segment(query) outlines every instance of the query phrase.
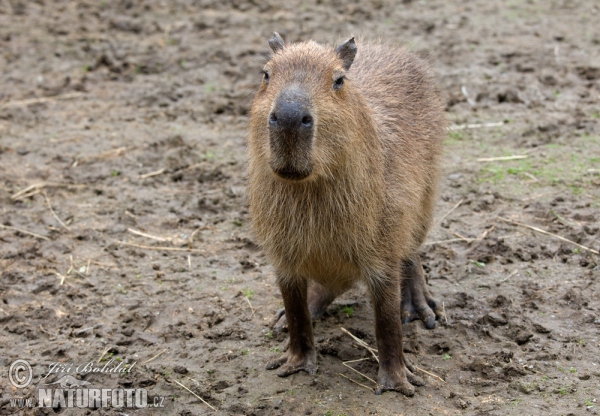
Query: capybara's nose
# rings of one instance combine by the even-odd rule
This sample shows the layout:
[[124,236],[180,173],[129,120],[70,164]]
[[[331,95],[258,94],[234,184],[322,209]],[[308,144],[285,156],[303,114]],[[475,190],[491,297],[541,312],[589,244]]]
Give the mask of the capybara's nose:
[[314,118],[311,112],[311,105],[308,95],[301,89],[297,87],[292,87],[281,92],[269,117],[269,128],[280,133],[296,135],[310,132],[314,125]]

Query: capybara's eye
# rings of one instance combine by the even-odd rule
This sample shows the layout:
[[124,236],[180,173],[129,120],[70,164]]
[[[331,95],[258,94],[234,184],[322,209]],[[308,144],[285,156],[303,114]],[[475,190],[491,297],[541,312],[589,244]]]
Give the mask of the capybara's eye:
[[269,82],[270,77],[268,72],[267,71],[263,71],[264,77],[263,75],[263,80],[265,83],[266,84],[270,83]]
[[342,87],[344,85],[345,77],[346,76],[339,76],[334,82],[334,89],[338,89]]

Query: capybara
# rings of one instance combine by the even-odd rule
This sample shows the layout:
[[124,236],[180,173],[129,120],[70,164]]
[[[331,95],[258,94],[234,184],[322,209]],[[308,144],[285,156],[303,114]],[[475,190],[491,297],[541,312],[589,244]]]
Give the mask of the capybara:
[[269,43],[273,53],[264,67],[262,83],[255,96],[251,110],[248,147],[249,207],[256,238],[274,267],[283,299],[285,315],[279,317],[278,328],[287,323],[290,339],[289,347],[283,356],[267,365],[267,369],[279,368],[278,376],[286,376],[301,370],[314,374],[317,368],[312,321],[321,316],[331,302],[358,280],[366,283],[374,308],[379,365],[377,393],[395,389],[406,395],[414,395],[414,385],[423,385],[402,352],[402,323],[419,318],[432,329],[440,308],[426,287],[418,252],[431,224],[444,137],[447,129],[444,107],[426,64],[406,49],[379,43],[355,42],[353,37],[335,48],[310,41],[288,44],[275,32]]

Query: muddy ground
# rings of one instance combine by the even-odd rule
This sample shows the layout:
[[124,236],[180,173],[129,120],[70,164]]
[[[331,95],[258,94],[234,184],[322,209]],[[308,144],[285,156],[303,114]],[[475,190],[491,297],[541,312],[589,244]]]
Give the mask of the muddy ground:
[[[128,375],[93,374],[85,377],[94,387],[145,387],[151,396],[166,396],[163,410],[96,409],[90,414],[213,414],[212,410],[174,381],[182,383],[224,415],[399,415],[596,414],[600,405],[600,257],[578,246],[513,223],[532,225],[597,251],[600,247],[600,57],[599,6],[596,0],[432,1],[349,1],[291,2],[197,1],[44,1],[0,0],[0,414],[13,414],[10,398],[30,396],[50,363],[122,362],[134,366]],[[339,329],[343,327],[375,346],[372,309],[363,287],[339,298],[315,328],[319,352],[318,376],[301,373],[282,380],[263,366],[285,347],[285,335],[273,335],[268,324],[282,303],[271,269],[252,239],[245,196],[245,130],[252,93],[259,83],[269,35],[277,29],[287,41],[311,38],[333,44],[354,34],[407,44],[430,59],[446,100],[448,116],[456,126],[446,141],[445,172],[434,226],[421,253],[432,293],[443,303],[446,315],[431,331],[417,321],[405,326],[405,349],[415,365],[441,378],[423,375],[427,382],[411,399],[392,392],[374,396],[371,382],[343,365],[344,361],[370,357]],[[18,390],[7,381],[8,366],[18,357],[32,363],[35,384]],[[375,379],[377,364],[371,359],[349,365]],[[483,161],[477,159],[517,155],[522,159]],[[53,409],[33,409],[23,414],[53,414]],[[63,414],[84,414],[83,410],[55,409]]]

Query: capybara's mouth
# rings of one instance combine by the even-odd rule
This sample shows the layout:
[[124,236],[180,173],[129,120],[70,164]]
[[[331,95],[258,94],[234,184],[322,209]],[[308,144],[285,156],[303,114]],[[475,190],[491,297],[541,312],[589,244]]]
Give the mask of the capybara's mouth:
[[275,174],[280,177],[288,180],[299,181],[306,178],[311,174],[311,170],[297,170],[290,167],[279,169],[274,169]]

